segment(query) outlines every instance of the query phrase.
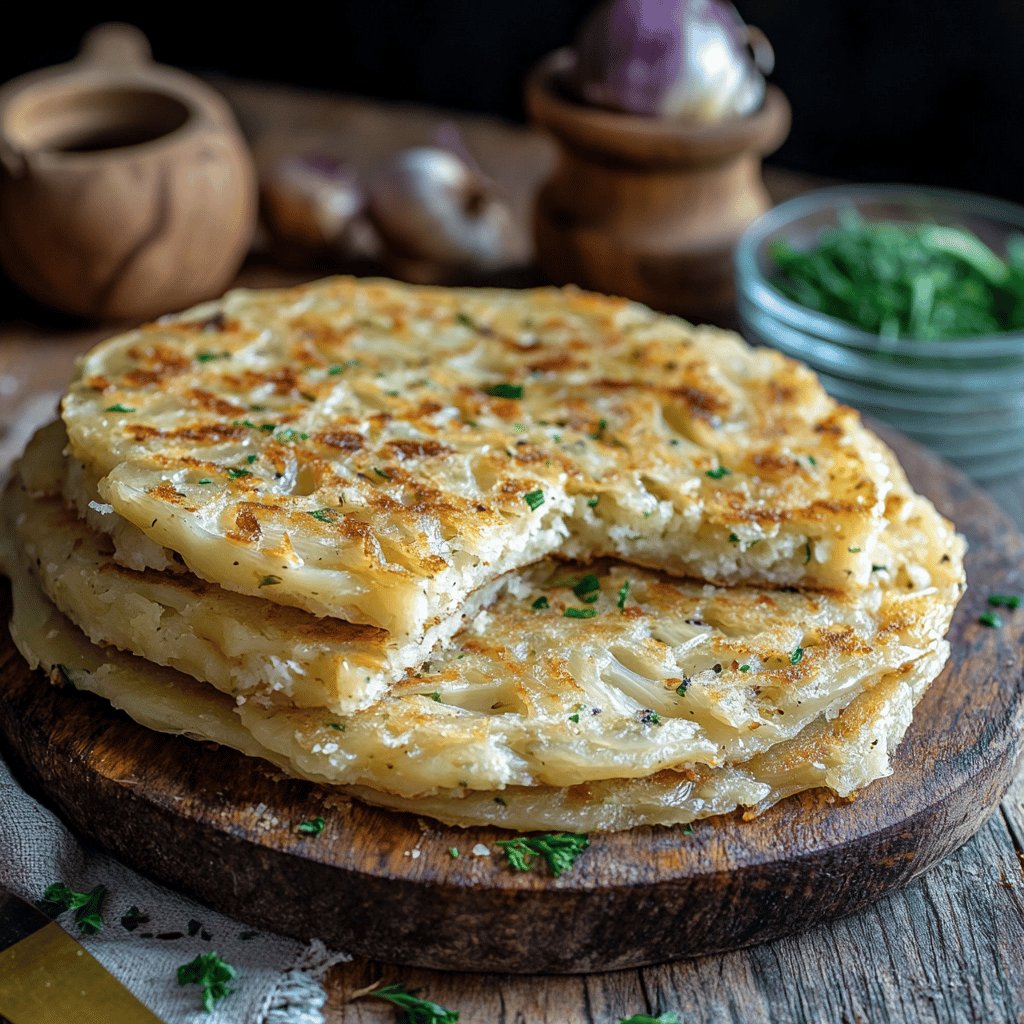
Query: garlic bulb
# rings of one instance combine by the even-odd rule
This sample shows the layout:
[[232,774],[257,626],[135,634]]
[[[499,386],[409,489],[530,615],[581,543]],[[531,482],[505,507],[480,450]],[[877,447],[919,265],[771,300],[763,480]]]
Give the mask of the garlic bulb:
[[762,72],[770,71],[774,56],[762,34],[746,26],[733,6],[720,0],[611,0],[596,11],[583,28],[577,44],[578,61],[574,84],[579,96],[588,103],[638,115],[691,118],[706,122],[752,113],[762,103],[766,87]]
[[523,243],[509,207],[495,195],[487,179],[456,154],[441,148],[419,147],[401,152],[372,177],[368,186],[368,213],[387,247],[395,256],[447,266],[471,267],[477,270],[493,270],[506,267],[522,257]]
[[288,157],[275,164],[260,184],[264,216],[270,231],[277,239],[310,251],[344,251],[349,247],[350,233],[364,206],[364,196],[354,173],[345,165],[330,157],[318,155]]

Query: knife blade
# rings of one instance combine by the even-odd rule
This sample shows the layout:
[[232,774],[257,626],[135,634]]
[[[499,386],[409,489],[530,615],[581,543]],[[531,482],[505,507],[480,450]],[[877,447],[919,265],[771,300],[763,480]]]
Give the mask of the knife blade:
[[0,891],[0,1024],[161,1024],[160,1020],[146,1008],[76,941],[40,910],[12,895]]

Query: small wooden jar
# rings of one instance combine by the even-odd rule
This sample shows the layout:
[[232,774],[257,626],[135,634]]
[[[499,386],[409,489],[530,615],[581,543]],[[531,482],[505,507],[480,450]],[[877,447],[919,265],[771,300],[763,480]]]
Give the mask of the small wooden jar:
[[0,89],[0,262],[13,280],[42,303],[94,320],[142,319],[175,310],[222,292],[231,282],[248,250],[257,217],[255,174],[248,150],[226,101],[197,78],[151,61],[148,42],[139,31],[127,25],[104,25],[89,33],[76,60],[15,79]]
[[574,52],[563,48],[542,61],[527,78],[526,104],[532,121],[552,131],[559,145],[561,159],[555,172],[540,190],[535,209],[534,225],[538,259],[544,274],[557,283],[570,283],[639,300],[655,308],[697,320],[732,322],[734,295],[732,253],[736,241],[748,224],[771,205],[761,174],[761,157],[776,150],[788,134],[791,108],[781,90],[769,85],[763,105],[751,115],[706,125],[680,119],[632,116],[591,106],[574,99],[566,85],[575,64]]

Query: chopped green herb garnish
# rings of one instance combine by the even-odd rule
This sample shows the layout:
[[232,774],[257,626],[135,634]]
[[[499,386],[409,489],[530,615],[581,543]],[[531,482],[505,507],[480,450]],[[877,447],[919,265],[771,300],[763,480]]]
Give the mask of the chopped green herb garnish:
[[47,887],[39,904],[40,908],[53,919],[68,910],[74,910],[74,921],[83,935],[97,934],[103,928],[102,908],[107,892],[106,887],[101,884],[86,892],[77,892],[62,883],[54,883]]
[[741,541],[739,537],[736,533],[732,532],[729,535],[728,539],[730,543],[737,544]]
[[459,1020],[459,1013],[445,1008],[434,1002],[416,997],[400,984],[391,984],[367,993],[367,997],[381,999],[389,1002],[397,1008],[404,1011],[404,1018],[402,1024],[456,1024]]
[[128,407],[120,403],[118,403],[106,408],[105,412],[128,413],[132,413],[137,410],[133,407]]
[[253,475],[249,469],[232,467],[227,469],[227,475],[232,479],[238,479],[251,476]]
[[246,457],[247,463],[251,465],[256,462],[259,456],[256,454],[251,454]]
[[576,860],[589,845],[589,840],[586,835],[564,832],[534,836],[520,836],[513,839],[497,841],[496,845],[503,848],[509,864],[516,871],[531,871],[541,859],[545,861],[552,875],[558,877],[572,868]]
[[841,212],[837,226],[823,229],[812,248],[799,250],[784,239],[772,244],[768,251],[778,270],[773,283],[790,300],[888,339],[911,338],[924,341],[939,341],[997,333],[1024,327],[1024,252],[1011,239],[1006,260],[1000,257],[975,234],[963,228],[939,224],[865,220],[852,210]]
[[392,478],[388,472],[378,467],[373,467],[374,473],[383,479],[390,481]]
[[319,521],[326,523],[334,523],[336,520],[336,512],[328,508],[321,508],[312,511],[308,511],[307,514]]
[[522,384],[500,383],[485,389],[485,393],[493,397],[518,400],[523,398],[524,392],[524,388]]
[[1004,607],[1010,609],[1016,609],[1020,607],[1022,602],[1021,596],[1017,595],[1004,595],[994,594],[987,597],[987,602],[990,607]]
[[542,490],[534,490],[523,495],[524,500],[532,511],[534,511],[544,504],[545,498]]
[[200,985],[202,992],[202,1004],[205,1012],[213,1012],[217,1003],[234,991],[227,984],[237,977],[237,970],[219,957],[215,950],[198,956],[193,960],[177,968],[177,980],[180,987],[190,984]]
[[871,573],[883,571],[888,571],[888,567],[886,565],[876,564],[871,565]]
[[978,622],[981,624],[991,628],[1001,628],[1003,625],[1003,619],[994,611],[986,611],[979,615]]
[[811,455],[808,455],[807,458],[809,462],[812,466],[817,466],[817,461],[815,457]]
[[441,702],[441,696],[439,691],[435,690],[429,695],[432,700],[436,702]]
[[578,724],[580,720],[580,716],[578,711],[568,716],[568,720],[574,723]]
[[690,679],[685,677],[675,689],[675,693],[682,697],[685,696],[690,684]]
[[209,485],[213,483],[212,479],[206,478],[197,481],[198,485]]
[[744,664],[739,667],[739,671],[744,673],[748,673],[752,667],[748,664]]
[[460,855],[457,847],[452,847],[448,850],[450,856],[454,859],[458,859]]
[[549,602],[547,597],[542,595],[533,602],[531,606],[534,610],[542,610],[550,608]]
[[457,311],[455,315],[455,321],[461,325],[472,329],[476,327],[475,321],[467,314],[462,311]]
[[220,359],[225,359],[230,357],[230,353],[226,351],[218,352],[203,351],[197,354],[196,358],[199,363],[204,363]]
[[590,438],[594,440],[598,440],[602,439],[604,433],[607,428],[607,420],[603,418],[599,419],[597,429],[589,434]]
[[325,820],[322,816],[318,816],[302,822],[296,827],[299,833],[315,836],[319,836],[323,831],[325,827]]
[[853,553],[861,553],[861,547],[856,547],[850,546],[852,547],[848,547],[848,552]]
[[120,918],[120,922],[123,928],[130,932],[135,931],[139,925],[147,923],[151,920],[149,915],[143,913],[138,906],[132,905],[124,915]]
[[803,562],[805,565],[809,563],[811,559],[812,555],[812,550],[811,543],[808,541],[805,545],[805,556]]
[[657,712],[652,709],[644,708],[637,712],[637,717],[641,724],[648,725],[662,725],[661,717]]
[[617,606],[619,610],[624,610],[630,589],[630,582],[627,578],[618,591],[617,600]]
[[597,612],[595,608],[577,608],[571,607],[565,609],[563,613],[563,617],[582,619],[588,619],[596,616]]
[[600,500],[600,496],[595,496],[588,499],[586,504],[590,508],[596,508],[598,505]]
[[713,469],[705,471],[705,475],[710,478],[717,480],[721,479],[727,475],[731,475],[732,471],[724,466],[719,466]]
[[283,581],[281,577],[274,575],[265,575],[259,580],[258,588],[280,584]]
[[328,723],[330,728],[336,731],[345,732],[346,728],[345,724],[341,723],[334,722]]
[[799,646],[794,649],[790,656],[790,660],[791,664],[797,664],[802,660],[804,653],[804,649]]
[[583,598],[587,595],[600,591],[600,579],[595,575],[589,574],[584,576],[572,586],[572,592],[579,598]]

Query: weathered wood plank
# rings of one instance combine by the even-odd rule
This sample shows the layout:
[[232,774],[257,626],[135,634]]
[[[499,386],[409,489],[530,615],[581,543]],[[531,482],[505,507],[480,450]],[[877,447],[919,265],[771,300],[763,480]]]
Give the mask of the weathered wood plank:
[[378,979],[401,982],[461,1013],[462,1024],[612,1024],[633,1013],[675,1010],[682,1020],[711,1024],[875,1024],[956,1024],[1024,1021],[1024,883],[1016,850],[998,812],[966,846],[904,890],[867,910],[801,935],[737,952],[651,968],[578,978],[454,975],[358,961],[336,968],[329,980],[328,1024],[379,1024],[394,1018],[375,1000],[347,1001],[352,992]]

